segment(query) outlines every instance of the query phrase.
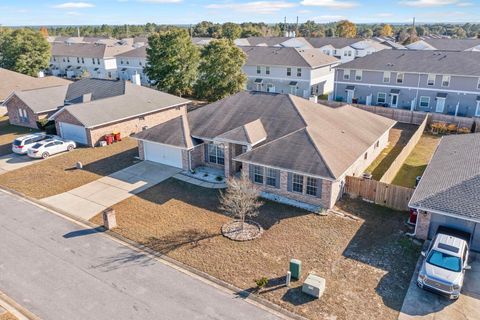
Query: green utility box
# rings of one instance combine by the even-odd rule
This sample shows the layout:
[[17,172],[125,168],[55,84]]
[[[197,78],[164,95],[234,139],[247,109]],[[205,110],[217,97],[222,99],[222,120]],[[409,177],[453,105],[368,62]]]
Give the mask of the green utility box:
[[291,277],[294,279],[299,280],[301,277],[301,261],[296,259],[291,259],[290,262],[290,267],[289,269],[291,273]]

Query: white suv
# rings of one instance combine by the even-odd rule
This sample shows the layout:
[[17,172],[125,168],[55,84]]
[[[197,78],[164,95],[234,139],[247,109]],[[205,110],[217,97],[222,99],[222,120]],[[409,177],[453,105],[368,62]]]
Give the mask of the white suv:
[[463,285],[465,270],[471,269],[467,263],[469,255],[469,251],[467,237],[463,237],[454,233],[443,231],[439,231],[433,240],[427,252],[421,252],[425,259],[422,264],[417,280],[417,285],[421,288],[447,296],[451,299],[458,299]]
[[12,150],[14,153],[21,154],[27,154],[29,148],[38,142],[55,137],[54,135],[47,135],[46,133],[40,132],[41,133],[37,133],[31,134],[17,138],[13,141],[12,146]]
[[53,139],[49,139],[41,141],[32,146],[28,151],[28,156],[32,158],[41,158],[45,159],[52,155],[66,151],[70,151],[76,148],[76,145],[74,141],[59,139],[58,137]]

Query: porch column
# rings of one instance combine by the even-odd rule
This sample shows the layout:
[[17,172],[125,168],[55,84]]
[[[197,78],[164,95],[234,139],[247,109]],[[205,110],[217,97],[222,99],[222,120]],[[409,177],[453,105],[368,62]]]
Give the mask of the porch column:
[[416,227],[415,231],[416,233],[416,237],[420,239],[425,240],[428,238],[429,226],[430,228],[431,213],[429,212],[423,211],[419,211],[417,217]]

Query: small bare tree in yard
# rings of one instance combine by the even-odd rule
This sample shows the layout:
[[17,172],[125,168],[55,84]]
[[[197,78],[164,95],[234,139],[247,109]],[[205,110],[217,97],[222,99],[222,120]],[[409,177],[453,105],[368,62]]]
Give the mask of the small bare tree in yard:
[[[262,231],[261,226],[253,222],[245,223],[247,219],[257,216],[259,213],[259,209],[263,204],[263,202],[259,201],[260,192],[250,181],[247,177],[243,176],[240,178],[229,178],[227,181],[227,191],[220,193],[220,209],[226,214],[238,220],[232,223],[226,224],[232,227],[228,229],[227,233],[235,233],[238,234],[230,238],[237,240],[249,240],[258,236]],[[234,225],[236,225],[236,230],[233,230]]]

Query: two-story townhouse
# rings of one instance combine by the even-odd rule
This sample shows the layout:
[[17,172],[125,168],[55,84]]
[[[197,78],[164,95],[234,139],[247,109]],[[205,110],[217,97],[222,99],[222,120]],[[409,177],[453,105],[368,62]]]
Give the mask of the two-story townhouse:
[[250,46],[273,47],[286,47],[301,48],[305,49],[314,47],[304,38],[302,37],[290,37],[286,36],[284,37],[252,37],[237,39],[235,40],[235,44],[240,47],[245,46]]
[[316,96],[328,94],[333,91],[334,77],[334,72],[333,67],[339,64],[338,59],[324,54],[318,50],[314,49],[302,49],[287,47],[241,47],[247,56],[247,61],[243,68],[248,77],[247,86],[247,90],[282,93],[286,93],[307,98],[313,95]]
[[480,115],[480,53],[459,51],[455,52],[435,51],[385,50],[380,52],[339,65],[335,72],[335,91],[334,96],[336,100],[370,105],[374,105],[420,111],[441,113],[445,114],[471,117]]
[[425,38],[405,46],[410,50],[431,50],[454,51],[480,51],[480,39],[438,39]]
[[335,57],[341,60],[341,62],[346,62],[354,60],[356,58],[362,57],[373,53],[387,49],[392,49],[390,47],[373,40],[369,39],[341,38],[330,37],[326,38],[307,38],[307,41],[315,48],[319,49],[324,53]]
[[103,43],[69,43],[55,42],[51,44],[51,58],[49,67],[47,71],[56,76],[64,76],[68,78],[74,78],[87,77],[109,79],[114,79],[118,78],[117,71],[116,55],[131,50],[132,46],[128,44],[116,43],[112,45]]
[[141,84],[145,85],[149,85],[149,80],[147,76],[144,71],[144,67],[146,66],[147,62],[147,58],[146,47],[144,46],[120,54],[116,56],[116,61],[118,69],[118,78],[125,80],[130,80],[134,81],[135,75],[139,75]]

